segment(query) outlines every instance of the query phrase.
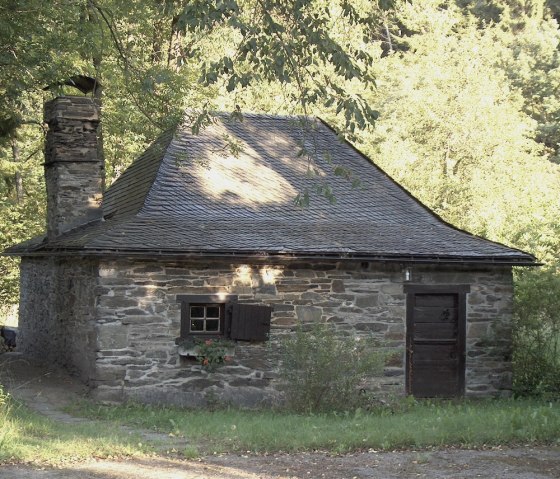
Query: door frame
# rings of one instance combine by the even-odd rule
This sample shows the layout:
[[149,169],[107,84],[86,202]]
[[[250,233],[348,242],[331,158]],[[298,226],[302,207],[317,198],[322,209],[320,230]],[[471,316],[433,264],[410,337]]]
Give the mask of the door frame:
[[458,319],[457,346],[459,357],[459,386],[458,396],[463,396],[465,389],[466,338],[466,294],[470,292],[470,284],[404,284],[403,290],[406,295],[406,350],[405,373],[405,391],[407,395],[412,395],[412,372],[410,368],[413,342],[414,322],[414,298],[416,294],[457,294],[458,298]]

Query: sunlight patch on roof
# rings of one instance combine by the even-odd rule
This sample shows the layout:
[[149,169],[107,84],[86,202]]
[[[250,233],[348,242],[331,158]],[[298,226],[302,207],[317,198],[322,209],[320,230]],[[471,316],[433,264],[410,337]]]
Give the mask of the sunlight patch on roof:
[[259,156],[246,145],[243,152],[237,157],[230,155],[221,156],[215,155],[207,166],[198,165],[192,175],[199,180],[197,181],[206,195],[211,198],[230,204],[253,206],[268,204],[292,202],[297,193],[293,186],[279,173],[261,162],[254,160]]

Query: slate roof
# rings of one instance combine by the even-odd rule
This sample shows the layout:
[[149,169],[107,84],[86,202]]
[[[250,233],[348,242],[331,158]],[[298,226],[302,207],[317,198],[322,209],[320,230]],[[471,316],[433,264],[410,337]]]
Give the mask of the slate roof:
[[[448,224],[425,207],[352,146],[340,140],[326,124],[316,119],[246,114],[243,122],[229,121],[225,115],[199,135],[193,135],[186,126],[164,134],[114,182],[104,195],[103,205],[104,221],[85,225],[67,233],[50,242],[37,238],[12,248],[5,253],[17,255],[43,254],[47,253],[179,255],[276,255],[349,257],[390,260],[522,264],[534,263],[534,256],[472,235]],[[309,208],[294,206],[294,198],[307,190],[310,194]],[[360,180],[360,186],[353,189],[351,180],[333,173],[341,167]],[[334,204],[316,191],[327,184],[336,199]],[[241,149],[236,155],[230,144]]]

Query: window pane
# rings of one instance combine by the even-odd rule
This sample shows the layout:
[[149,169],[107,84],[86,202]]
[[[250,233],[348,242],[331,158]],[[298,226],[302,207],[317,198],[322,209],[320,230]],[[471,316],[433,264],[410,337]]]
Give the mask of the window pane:
[[209,332],[219,332],[219,320],[209,319],[207,320],[206,321],[206,331]]
[[190,317],[193,318],[204,318],[204,309],[206,309],[202,306],[191,306],[190,311]]
[[207,306],[206,309],[206,317],[209,318],[219,318],[220,316],[220,310],[219,306]]
[[195,320],[191,320],[190,330],[193,331],[203,331],[204,329],[204,320],[200,319],[193,319]]

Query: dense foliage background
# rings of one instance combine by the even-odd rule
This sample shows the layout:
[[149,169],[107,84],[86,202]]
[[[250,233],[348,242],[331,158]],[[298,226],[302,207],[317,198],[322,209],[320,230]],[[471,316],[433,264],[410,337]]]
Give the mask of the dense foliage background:
[[[560,318],[541,312],[539,297],[525,292],[560,287],[557,280],[560,255],[560,8],[555,0],[390,0],[76,0],[4,0],[0,7],[0,249],[43,232],[45,212],[42,147],[42,102],[63,90],[59,83],[77,73],[95,76],[103,86],[104,123],[103,128],[108,184],[169,124],[179,121],[187,107],[192,113],[190,121],[196,129],[211,110],[317,114],[327,119],[376,162],[446,220],[473,233],[529,251],[545,264],[543,271],[518,272],[519,300],[531,308],[519,307],[516,320],[523,338],[541,337],[543,324],[557,335]],[[17,261],[3,257],[0,261],[0,302],[4,305],[18,302]]]

